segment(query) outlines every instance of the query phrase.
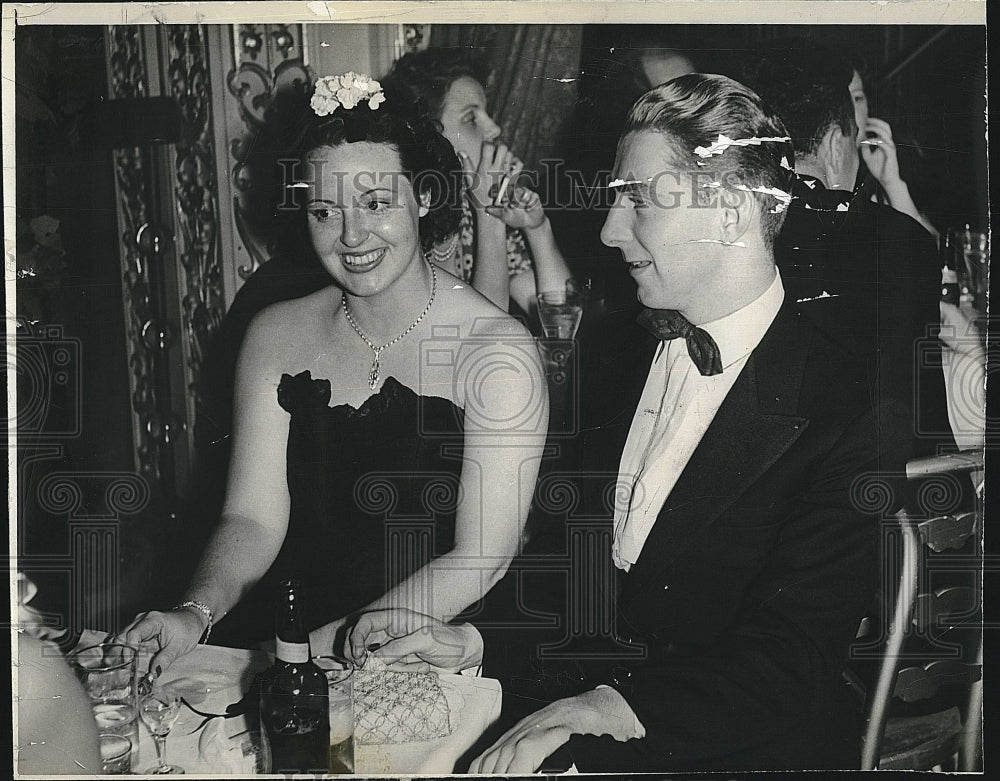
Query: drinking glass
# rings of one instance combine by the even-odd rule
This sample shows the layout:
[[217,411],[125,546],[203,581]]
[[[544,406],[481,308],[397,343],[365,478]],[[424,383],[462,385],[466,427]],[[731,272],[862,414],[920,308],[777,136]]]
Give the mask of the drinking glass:
[[963,265],[959,270],[963,291],[971,296],[974,307],[979,310],[985,310],[985,299],[988,282],[988,269],[989,265],[988,238],[985,233],[971,230],[967,224],[964,229],[955,232],[955,246],[962,257]]
[[137,653],[134,647],[118,643],[103,643],[81,649],[69,657],[70,665],[81,682],[90,700],[99,734],[120,736],[129,740],[131,747],[130,764],[135,765],[138,760],[138,721],[136,709],[136,683]]
[[155,743],[158,765],[145,770],[144,774],[184,774],[184,768],[166,763],[166,740],[179,714],[181,703],[179,696],[169,690],[160,688],[141,698],[139,705],[140,715],[152,734]]
[[576,284],[570,281],[563,290],[541,292],[537,295],[538,315],[546,338],[570,341],[574,339],[582,318],[584,305],[584,296]]
[[332,774],[354,774],[354,728],[353,681],[354,665],[348,660],[335,656],[318,656],[312,660],[324,673],[327,679],[329,704],[330,737],[328,771]]
[[102,762],[102,773],[107,774],[131,774],[131,765],[132,743],[126,736],[105,733],[99,736],[100,749]]

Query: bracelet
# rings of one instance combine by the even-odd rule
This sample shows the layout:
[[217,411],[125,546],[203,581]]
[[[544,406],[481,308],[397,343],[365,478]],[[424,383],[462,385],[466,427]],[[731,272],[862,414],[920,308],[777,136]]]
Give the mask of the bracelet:
[[206,643],[211,633],[214,621],[214,616],[212,611],[205,603],[195,600],[187,600],[172,608],[175,610],[188,608],[192,608],[200,612],[207,620],[207,625],[203,633],[198,642],[202,644]]

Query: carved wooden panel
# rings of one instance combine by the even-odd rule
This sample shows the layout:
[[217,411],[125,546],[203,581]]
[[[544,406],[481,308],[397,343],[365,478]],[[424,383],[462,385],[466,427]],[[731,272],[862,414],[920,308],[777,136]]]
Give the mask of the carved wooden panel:
[[163,25],[155,27],[111,27],[108,31],[108,74],[111,98],[138,100],[163,96],[174,99],[180,130],[165,142],[136,137],[136,146],[114,150],[126,324],[127,356],[132,394],[133,434],[138,472],[160,487],[169,509],[187,490],[194,457],[193,430],[199,399],[203,361],[211,338],[225,311],[218,236],[219,214],[212,104],[212,79],[204,27],[197,25]]
[[247,193],[252,184],[246,164],[250,146],[259,127],[263,124],[266,109],[276,95],[287,89],[308,89],[314,79],[307,65],[304,44],[304,30],[302,25],[264,25],[242,24],[233,27],[233,69],[228,73],[226,86],[231,97],[235,99],[243,131],[232,139],[229,151],[232,159],[231,180],[233,191],[233,220],[246,255],[245,262],[236,267],[241,280],[247,279],[268,257],[266,241],[248,217]]
[[212,124],[212,88],[207,60],[208,53],[202,27],[196,24],[165,27],[168,58],[169,93],[177,100],[181,115],[181,137],[175,148],[173,189],[176,202],[177,252],[180,262],[178,286],[180,302],[188,420],[193,420],[199,407],[202,366],[211,338],[223,318],[224,306],[219,249],[217,238],[219,209],[215,176],[215,149]]
[[[121,241],[120,248],[126,329],[126,360],[129,368],[133,418],[133,439],[138,471],[145,477],[157,482],[160,475],[157,440],[147,423],[158,408],[154,377],[154,352],[143,339],[144,326],[151,318],[149,270],[138,245],[139,230],[148,220],[148,194],[146,190],[146,166],[148,162],[141,149],[137,146],[114,150],[113,154],[118,200],[118,215]],[[132,26],[110,27],[107,38],[110,93],[111,99],[131,99],[148,97],[148,79],[140,28]]]

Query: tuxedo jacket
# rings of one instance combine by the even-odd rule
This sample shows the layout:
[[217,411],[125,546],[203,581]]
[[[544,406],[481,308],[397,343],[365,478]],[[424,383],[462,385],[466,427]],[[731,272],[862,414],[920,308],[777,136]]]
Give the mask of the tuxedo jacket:
[[[657,342],[631,321],[607,324],[605,341],[583,357],[582,429],[576,478],[580,501],[515,563],[477,623],[485,639],[484,673],[503,680],[507,722],[552,701],[608,683],[624,696],[646,729],[646,738],[626,741],[575,735],[567,746],[581,772],[850,768],[859,766],[861,716],[842,679],[851,641],[872,600],[879,578],[879,520],[895,509],[891,486],[876,483],[876,472],[901,470],[902,442],[878,442],[870,379],[861,363],[829,341],[787,300],[758,347],[754,350],[665,503],[639,557],[627,574],[615,569],[610,559],[613,487],[620,458]],[[898,414],[900,432],[908,432],[904,413],[883,408],[882,415]]]

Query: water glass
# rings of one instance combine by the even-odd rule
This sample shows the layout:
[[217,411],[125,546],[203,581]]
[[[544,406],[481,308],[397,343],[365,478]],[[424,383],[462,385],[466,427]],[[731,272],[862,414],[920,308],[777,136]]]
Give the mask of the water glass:
[[131,744],[131,765],[136,764],[138,757],[138,721],[136,697],[137,652],[133,647],[116,643],[103,643],[81,649],[69,657],[70,665],[81,682],[90,700],[99,734],[119,736],[128,739]]
[[131,774],[132,742],[126,736],[105,733],[99,736],[100,748],[103,774]]
[[354,774],[354,729],[353,682],[354,665],[350,661],[334,656],[313,657],[313,662],[323,671],[327,679],[329,704],[330,738],[328,771],[332,774]]

